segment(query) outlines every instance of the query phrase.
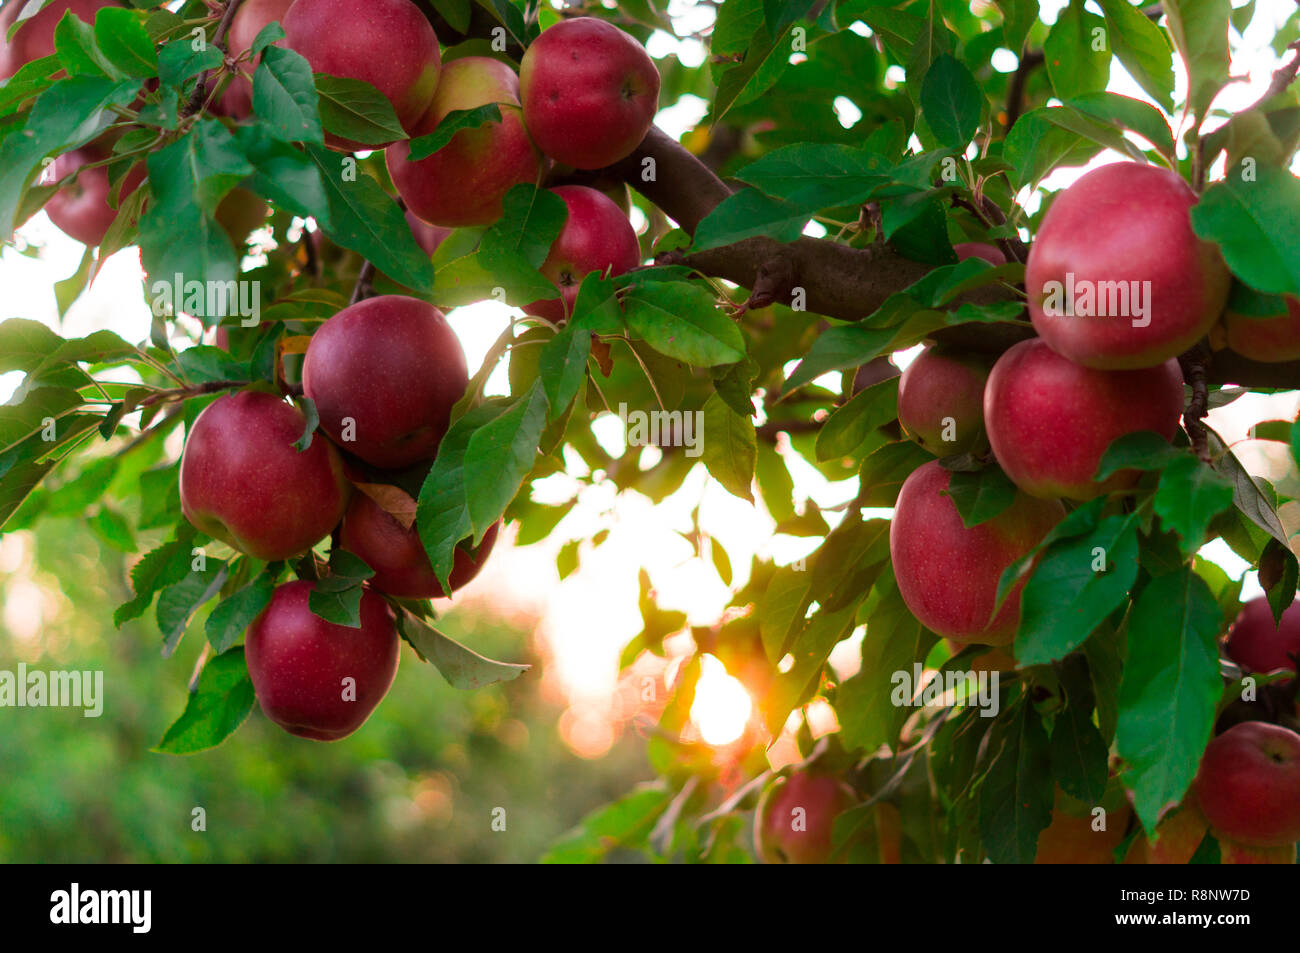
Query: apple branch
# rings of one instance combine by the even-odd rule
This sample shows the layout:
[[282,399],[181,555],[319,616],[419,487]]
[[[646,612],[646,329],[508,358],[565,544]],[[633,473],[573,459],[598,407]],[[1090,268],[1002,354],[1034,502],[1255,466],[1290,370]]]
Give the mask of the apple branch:
[[[224,51],[223,44],[235,14],[244,0],[228,0],[212,40],[213,44]],[[197,112],[206,99],[209,71],[204,70],[200,75],[193,92],[186,105],[183,115],[190,116]]]

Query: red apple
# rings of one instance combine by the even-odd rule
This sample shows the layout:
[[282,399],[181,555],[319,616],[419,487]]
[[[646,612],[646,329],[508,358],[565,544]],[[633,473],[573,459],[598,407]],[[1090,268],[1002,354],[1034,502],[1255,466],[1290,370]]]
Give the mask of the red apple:
[[246,662],[259,704],[266,716],[292,734],[315,740],[334,741],[351,734],[364,723],[389,690],[399,665],[399,640],[392,610],[382,597],[368,589],[363,590],[360,607],[360,629],[331,623],[311,613],[308,599],[316,584],[300,579],[277,587],[270,602],[247,629],[245,644]]
[[651,126],[658,104],[660,78],[652,59],[635,39],[604,20],[582,17],[561,21],[543,32],[525,51],[520,72],[524,119],[533,140],[546,156],[579,169],[598,169],[625,158],[641,143]]
[[561,290],[560,298],[535,301],[522,308],[525,312],[557,323],[562,322],[572,308],[583,278],[592,271],[617,275],[625,273],[640,262],[640,249],[636,234],[627,218],[614,202],[602,193],[584,186],[561,186],[550,190],[563,199],[567,207],[568,218],[539,270]]
[[[227,34],[226,48],[230,56],[234,57],[249,50],[260,31],[272,22],[280,22],[282,26],[286,15],[295,0],[244,0],[234,16]],[[254,58],[243,60],[227,85],[213,111],[237,119],[245,118],[252,113],[252,80],[257,64]],[[285,39],[280,39],[274,45],[285,46]]]
[[[313,72],[363,81],[373,85],[390,101],[403,128],[410,133],[431,103],[438,81],[441,60],[437,37],[430,23],[412,0],[368,0],[360,4],[352,0],[296,0],[282,21],[288,46],[309,60]],[[326,144],[337,150],[378,149],[390,143],[368,144],[354,142],[326,133]]]
[[1247,602],[1229,629],[1225,645],[1226,655],[1248,672],[1265,673],[1280,669],[1296,670],[1295,656],[1300,655],[1300,599],[1283,611],[1280,625],[1276,624],[1267,599],[1262,596]]
[[953,248],[960,262],[969,258],[980,258],[995,266],[1005,264],[1006,258],[1003,252],[996,246],[988,243],[975,242],[955,243]]
[[452,233],[454,229],[429,224],[422,221],[409,211],[406,211],[405,217],[419,246],[430,256],[434,254],[440,244]]
[[411,134],[415,137],[431,134],[450,112],[499,103],[502,121],[460,131],[439,152],[416,162],[409,161],[410,143],[397,141],[386,150],[386,161],[393,182],[410,211],[430,224],[454,227],[494,223],[502,215],[502,198],[513,185],[538,182],[542,161],[523,124],[518,77],[508,65],[492,58],[472,56],[451,61],[444,66],[432,103]]
[[760,798],[755,815],[755,845],[758,858],[765,863],[817,864],[829,862],[833,853],[832,832],[834,818],[858,802],[854,790],[838,778],[824,773],[796,770],[787,777],[778,778],[767,787]]
[[1013,589],[994,618],[995,597],[1000,576],[1007,567],[1030,551],[1064,515],[1064,509],[1058,501],[1039,500],[1019,493],[1010,507],[993,519],[967,529],[947,491],[950,473],[932,460],[913,471],[901,487],[890,528],[890,552],[899,590],[910,612],[929,629],[956,642],[1002,646],[1012,642],[1019,619],[1021,582]]
[[1115,788],[1115,796],[1101,806],[1106,808],[1104,829],[1094,830],[1093,807],[1066,794],[1058,788],[1055,793],[1052,819],[1048,827],[1039,833],[1034,864],[1112,864],[1114,852],[1124,838],[1133,811],[1119,788]]
[[[355,492],[341,528],[340,546],[360,557],[376,573],[367,582],[376,590],[399,598],[418,599],[441,598],[446,595],[433,570],[414,523],[408,529],[364,492]],[[488,529],[479,545],[472,550],[457,548],[449,581],[453,593],[476,577],[492,551],[500,526],[499,521]]]
[[1189,212],[1198,199],[1187,183],[1174,172],[1151,165],[1121,162],[1095,168],[1056,197],[1029,251],[1026,278],[1029,311],[1036,331],[1054,350],[1073,361],[1094,368],[1115,370],[1155,367],[1185,351],[1206,334],[1222,312],[1229,291],[1230,275],[1215,244],[1198,239],[1192,230]]
[[904,371],[899,381],[898,404],[898,420],[907,434],[923,447],[938,456],[976,452],[986,445],[983,421],[983,396],[989,368],[982,360],[941,347],[927,346]]
[[335,529],[346,510],[350,485],[344,478],[341,460],[335,448],[317,434],[307,451],[299,452],[293,445],[303,435],[307,421],[300,411],[273,395],[255,390],[225,395],[204,409],[190,428],[180,465],[180,499],[184,515],[197,529],[256,558],[268,561],[286,559],[304,552]]
[[1182,375],[1176,359],[1155,367],[1121,371],[1105,371],[1084,367],[1059,355],[1040,338],[1017,343],[1000,357],[992,369],[984,394],[984,422],[995,457],[1013,482],[1030,495],[1085,500],[1133,485],[1140,473],[1122,470],[1100,483],[1093,479],[1107,447],[1116,437],[1149,429],[1170,440],[1178,428],[1183,402]]
[[102,243],[111,225],[117,217],[121,201],[131,194],[145,178],[146,170],[144,163],[136,163],[122,182],[117,207],[109,205],[110,187],[107,165],[90,165],[105,159],[111,153],[100,145],[92,144],[59,156],[53,164],[54,181],[60,180],[78,170],[73,181],[62,187],[49,199],[44,208],[51,221],[66,234],[88,246],[97,246]]
[[468,384],[466,362],[460,344],[440,311],[426,302],[404,296],[388,295],[362,300],[331,317],[313,335],[305,356],[302,375],[305,395],[315,402],[322,429],[340,446],[376,467],[398,468],[432,458],[448,426],[451,408],[462,396]]
[[93,24],[97,11],[105,7],[123,5],[117,0],[52,0],[34,16],[24,21],[11,40],[6,39],[9,31],[26,5],[22,0],[11,0],[0,13],[0,79],[7,79],[29,62],[55,54],[54,33],[57,25],[67,11],[88,24]]
[[1286,296],[1287,314],[1264,318],[1255,318],[1228,312],[1224,314],[1222,322],[1228,347],[1233,351],[1251,360],[1270,363],[1300,360],[1300,297]]
[[1198,802],[1216,837],[1251,847],[1280,847],[1300,840],[1300,735],[1278,725],[1249,721],[1237,724],[1211,741],[1204,752],[1194,786]]

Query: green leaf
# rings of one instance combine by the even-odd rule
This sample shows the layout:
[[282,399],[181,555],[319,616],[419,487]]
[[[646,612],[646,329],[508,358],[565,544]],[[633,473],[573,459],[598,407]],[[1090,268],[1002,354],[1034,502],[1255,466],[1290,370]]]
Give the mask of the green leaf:
[[1020,117],[1007,135],[1004,144],[1004,158],[1014,169],[1013,183],[1017,190],[1029,185],[1034,186],[1058,166],[1085,164],[1102,147],[1069,129],[1056,125],[1047,118],[1048,106],[1027,112]]
[[1179,572],[1153,578],[1134,603],[1128,625],[1129,649],[1120,690],[1116,745],[1127,765],[1126,786],[1134,792],[1137,812],[1144,828],[1153,831],[1162,809],[1181,800],[1195,774],[1204,749],[1211,736],[1217,703],[1225,688],[1220,674],[1217,640],[1223,625],[1223,616],[1207,584],[1187,567]]
[[1091,717],[1091,694],[1085,703],[1077,703],[1073,697],[1063,712],[1056,717],[1050,743],[1052,772],[1057,784],[1068,794],[1090,805],[1098,804],[1105,792],[1108,770],[1108,746]]
[[124,622],[138,617],[148,609],[156,592],[182,580],[190,570],[192,552],[196,531],[187,521],[178,524],[175,538],[145,554],[130,571],[134,598],[120,606],[114,613],[113,622],[119,629]]
[[1217,243],[1232,273],[1256,291],[1272,294],[1300,294],[1300,219],[1289,211],[1300,206],[1300,181],[1285,170],[1261,164],[1254,169],[1254,178],[1248,181],[1237,171],[1208,187],[1190,213],[1193,229],[1199,237]]
[[532,184],[522,183],[511,187],[502,199],[503,215],[484,233],[480,245],[480,257],[489,270],[494,268],[496,261],[513,256],[521,259],[534,269],[540,268],[567,220],[567,207],[562,199],[552,191],[539,189]]
[[574,400],[585,379],[587,362],[591,345],[591,333],[570,323],[543,345],[539,359],[539,374],[548,404],[548,422],[558,419]]
[[157,623],[164,639],[163,652],[164,657],[170,656],[187,628],[191,619],[198,609],[219,592],[229,575],[229,565],[218,561],[200,570],[190,569],[181,580],[163,589],[159,595],[156,610]]
[[484,657],[444,635],[413,614],[404,611],[399,617],[399,627],[404,638],[412,645],[423,660],[432,662],[449,684],[458,689],[475,690],[495,683],[513,680],[530,669],[531,665],[498,662]]
[[310,65],[304,57],[292,50],[270,45],[263,53],[253,77],[253,108],[261,126],[275,138],[287,142],[303,141],[318,144],[324,143],[319,97]]
[[556,842],[540,860],[545,864],[586,864],[599,863],[615,850],[644,850],[649,836],[661,816],[673,801],[676,794],[660,781],[640,784],[623,797],[588,814],[575,829]]
[[833,327],[822,332],[786,382],[782,392],[786,395],[825,374],[857,367],[880,355],[897,335],[897,328],[875,328],[853,324]]
[[711,476],[733,495],[754,503],[751,487],[754,477],[756,457],[756,434],[752,418],[738,414],[714,392],[705,402],[702,413],[702,461]]
[[804,207],[769,196],[753,188],[742,190],[726,197],[700,222],[695,231],[693,250],[698,252],[735,243],[749,238],[764,237],[783,243],[793,242],[801,236],[813,213]]
[[737,324],[718,309],[713,295],[700,285],[683,282],[665,282],[632,287],[624,299],[627,323],[631,330],[662,354],[701,367],[732,364],[741,361],[746,355],[744,339]]
[[893,377],[863,389],[842,407],[838,409],[827,419],[818,432],[815,447],[818,461],[851,455],[866,441],[873,431],[897,418],[898,377]]
[[408,138],[398,119],[391,103],[380,91],[370,84],[360,80],[317,73],[315,78],[320,120],[326,131],[349,141],[379,146]]
[[925,120],[941,144],[949,148],[964,149],[969,143],[979,125],[984,98],[973,75],[959,60],[945,53],[934,58],[922,81],[920,93],[920,103]]
[[1210,522],[1219,514],[1232,505],[1234,490],[1233,481],[1190,454],[1183,454],[1163,469],[1154,499],[1154,508],[1164,527],[1176,531],[1181,539],[1181,548],[1184,558],[1189,558],[1203,545]]
[[1051,822],[1054,796],[1048,739],[1039,716],[1032,706],[1025,704],[1012,713],[1012,721],[998,732],[1000,744],[990,744],[993,760],[979,790],[979,828],[982,842],[993,863],[1031,863],[1036,855],[1038,836]]
[[330,204],[320,167],[309,156],[275,137],[262,122],[239,124],[234,131],[240,148],[256,171],[245,182],[248,188],[279,206],[304,218],[313,217],[322,230],[331,234]]
[[1228,39],[1228,25],[1232,10],[1230,0],[1169,0],[1161,5],[1167,17],[1168,28],[1188,75],[1188,103],[1197,118],[1203,117],[1218,92],[1229,83],[1230,53]]
[[1116,131],[1128,130],[1136,133],[1149,141],[1164,156],[1172,162],[1176,155],[1172,132],[1167,120],[1159,110],[1144,101],[1108,92],[1095,92],[1071,98],[1065,103],[1066,107],[1087,118],[1108,125]]
[[920,465],[934,459],[930,454],[908,439],[897,443],[887,444],[874,451],[864,460],[859,472],[859,490],[858,503],[863,506],[886,507],[895,505],[903,481]]
[[[1060,99],[1065,100],[1087,93],[1094,93],[1104,91],[1109,81],[1111,53],[1105,41],[1105,22],[1103,18],[1085,10],[1084,0],[1071,0],[1069,6],[1062,10],[1048,33],[1043,46],[1046,68],[1054,90]],[[1101,49],[1093,49],[1099,38]]]
[[799,143],[772,150],[737,173],[736,177],[771,197],[783,200],[809,212],[837,206],[854,205],[867,201],[879,189],[890,182],[890,165],[881,155],[864,149],[833,143]]
[[1055,542],[1046,549],[1021,594],[1021,616],[1015,639],[1014,655],[1022,665],[1045,664],[1062,658],[1083,643],[1114,609],[1125,601],[1137,575],[1139,517],[1137,513],[1107,517],[1088,535]]
[[206,44],[200,49],[196,50],[190,39],[186,38],[166,43],[158,51],[158,66],[160,79],[163,85],[179,88],[189,79],[207,70],[212,70],[221,66],[223,58],[221,49],[214,45]]
[[1019,56],[1023,49],[1029,31],[1037,21],[1039,9],[1036,0],[993,0],[1003,15],[1003,34],[1006,46]]
[[1137,82],[1166,112],[1172,112],[1173,104],[1172,97],[1173,87],[1172,50],[1164,32],[1127,0],[1098,0],[1105,16],[1108,28],[1107,36],[1118,58]]
[[433,7],[447,22],[453,30],[462,34],[467,32],[471,21],[473,6],[471,0],[431,0]]
[[427,294],[432,286],[432,265],[430,259],[417,244],[401,209],[372,177],[358,173],[351,179],[345,179],[342,163],[351,159],[316,145],[307,145],[308,153],[319,168],[327,197],[330,219],[333,224],[331,239],[371,261],[384,274],[414,290]]
[[66,11],[56,25],[54,32],[54,47],[60,61],[71,75],[107,76],[116,80],[124,75],[99,48],[92,25]]
[[205,625],[205,634],[214,651],[220,655],[227,652],[268,604],[274,592],[276,580],[268,573],[261,573],[251,582],[218,603],[209,615]]
[[94,24],[95,41],[103,55],[124,74],[144,78],[149,78],[158,75],[159,64],[153,41],[147,33],[137,12],[117,7],[106,7],[96,12]]
[[951,473],[946,493],[953,501],[965,527],[971,528],[995,518],[1011,506],[1017,496],[1017,488],[997,465],[993,465],[972,471],[955,471]]
[[255,701],[255,692],[248,674],[243,648],[237,647],[208,660],[200,673],[196,688],[189,696],[184,712],[168,729],[153,751],[171,754],[191,754],[217,746],[242,725],[250,713]]
[[502,123],[499,103],[489,103],[475,108],[450,110],[431,133],[411,140],[408,157],[409,161],[419,161],[436,153],[449,144],[459,131],[479,128],[489,123]]
[[1117,438],[1109,445],[1100,462],[1094,479],[1102,482],[1120,470],[1141,470],[1152,471],[1161,470],[1178,460],[1188,456],[1188,451],[1174,447],[1161,435],[1152,431],[1136,431]]
[[540,438],[547,421],[547,397],[539,382],[535,382],[532,388],[518,399],[510,409],[473,432],[469,439],[464,458],[464,476],[470,522],[477,540],[500,517],[516,494],[536,460]]

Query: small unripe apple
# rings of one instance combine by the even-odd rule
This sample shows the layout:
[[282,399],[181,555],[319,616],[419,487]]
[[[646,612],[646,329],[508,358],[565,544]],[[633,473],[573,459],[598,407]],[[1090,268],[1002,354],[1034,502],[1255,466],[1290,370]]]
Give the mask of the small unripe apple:
[[1156,367],[1187,350],[1206,334],[1221,314],[1229,292],[1230,275],[1216,244],[1199,239],[1192,230],[1190,212],[1198,198],[1184,180],[1171,170],[1130,161],[1104,165],[1082,176],[1053,200],[1029,252],[1025,281],[1030,315],[1037,332],[1055,351],[1073,361],[1094,368],[1114,370]]
[[[226,48],[230,56],[237,56],[250,49],[260,31],[272,22],[280,22],[282,27],[286,15],[295,0],[244,0],[233,17],[227,35]],[[255,72],[258,58],[249,58],[241,62],[213,109],[216,113],[238,119],[244,119],[252,113],[252,79]],[[286,40],[282,38],[274,44],[282,47],[286,45]]]
[[[361,558],[375,573],[367,582],[377,591],[401,598],[418,599],[441,598],[447,595],[433,570],[414,523],[408,529],[364,492],[355,492],[340,531],[340,546]],[[492,551],[500,526],[499,521],[488,529],[479,545],[471,550],[457,547],[449,581],[453,593],[476,577]]]
[[833,850],[832,835],[834,818],[858,802],[854,790],[837,777],[819,772],[796,770],[787,777],[775,779],[763,792],[755,812],[755,845],[758,858],[765,863],[817,864],[830,862]]
[[360,629],[326,621],[312,613],[308,601],[316,583],[300,579],[277,587],[268,606],[257,617],[246,632],[245,657],[258,702],[268,718],[292,734],[315,740],[336,741],[352,733],[365,722],[391,687],[399,664],[399,640],[392,610],[381,596],[364,588],[360,605]]
[[1260,722],[1241,722],[1212,740],[1204,752],[1194,786],[1198,803],[1216,837],[1251,847],[1279,847],[1300,840],[1300,735],[1281,726]]
[[1134,485],[1141,473],[1124,469],[1100,483],[1093,479],[1108,446],[1120,436],[1137,431],[1154,431],[1169,441],[1177,431],[1183,404],[1182,373],[1175,359],[1155,367],[1110,372],[1084,367],[1059,355],[1041,339],[1030,339],[1014,345],[998,359],[990,375],[984,392],[984,424],[995,456],[1010,479],[1029,495],[1085,500]]
[[362,300],[328,319],[312,336],[303,364],[304,394],[316,403],[321,428],[341,447],[374,466],[394,469],[432,458],[449,424],[451,409],[469,385],[465,357],[457,338],[440,311],[426,302],[406,296],[388,295]]
[[898,404],[898,419],[905,432],[921,446],[940,457],[975,452],[984,448],[987,444],[983,421],[983,403],[985,384],[989,371],[988,365],[980,359],[936,346],[927,346],[904,370],[899,381]]
[[318,434],[302,453],[293,446],[304,434],[307,422],[300,411],[273,395],[252,390],[223,396],[204,409],[190,429],[181,459],[179,492],[183,514],[197,529],[256,558],[268,561],[290,558],[306,551],[332,531],[345,513],[350,485],[345,479],[338,451]]
[[1225,645],[1226,655],[1248,672],[1266,673],[1280,669],[1296,670],[1296,656],[1300,655],[1300,599],[1283,611],[1280,625],[1275,623],[1271,608],[1266,598],[1261,596],[1246,603],[1230,627]]
[[1286,362],[1300,359],[1300,297],[1286,296],[1286,313],[1274,317],[1258,318],[1236,314],[1230,311],[1224,314],[1222,321],[1228,347],[1233,351],[1251,360],[1268,363]]
[[[363,81],[373,86],[389,100],[402,127],[410,134],[429,106],[438,83],[441,60],[437,37],[430,23],[412,0],[368,0],[360,5],[354,0],[296,0],[282,20],[288,46],[306,58],[314,72]],[[366,144],[350,141],[327,132],[325,143],[336,150],[378,149],[391,143]]]
[[488,224],[501,217],[503,195],[516,184],[538,182],[542,161],[523,124],[518,77],[508,65],[492,58],[469,56],[445,64],[432,103],[411,134],[415,137],[433,133],[450,112],[496,103],[500,107],[501,121],[457,132],[450,142],[436,153],[418,161],[409,161],[410,143],[397,141],[386,149],[386,164],[397,190],[411,212],[430,224],[455,227]]
[[583,278],[592,271],[613,276],[626,273],[640,262],[640,248],[635,231],[627,218],[614,202],[602,193],[584,186],[560,186],[551,190],[565,202],[568,216],[560,234],[551,247],[539,271],[557,286],[562,295],[558,298],[535,301],[523,307],[524,312],[558,323],[563,321],[571,310]]
[[1029,552],[1065,514],[1059,501],[1039,500],[1019,492],[1011,505],[997,517],[967,529],[947,491],[951,474],[934,460],[914,470],[902,484],[890,526],[890,552],[899,591],[912,614],[929,629],[956,642],[999,646],[1012,642],[1019,619],[1022,582],[1012,589],[997,615],[993,616],[997,587],[1003,570]]
[[124,5],[116,0],[51,0],[39,12],[22,23],[11,40],[6,38],[26,4],[20,0],[11,0],[0,13],[0,79],[7,79],[28,63],[55,54],[54,35],[58,23],[68,11],[87,24],[92,24],[98,11],[104,7]]
[[660,77],[653,62],[638,41],[603,19],[580,17],[561,21],[545,31],[529,46],[522,60],[520,73],[524,120],[536,145],[549,157],[579,169],[598,169],[623,159],[637,147],[650,129],[658,104]]
[[[1103,800],[1104,815],[1093,816],[1094,807],[1066,794],[1058,788],[1055,792],[1052,819],[1048,827],[1039,833],[1034,864],[1112,864],[1114,851],[1124,839],[1132,811],[1120,788],[1115,788],[1113,796]],[[1103,828],[1094,830],[1094,825],[1104,824]]]

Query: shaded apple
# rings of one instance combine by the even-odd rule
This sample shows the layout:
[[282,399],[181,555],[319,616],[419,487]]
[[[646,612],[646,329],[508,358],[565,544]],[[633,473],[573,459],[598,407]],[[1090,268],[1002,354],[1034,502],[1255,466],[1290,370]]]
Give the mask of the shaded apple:
[[[352,0],[296,0],[282,21],[288,46],[306,58],[314,72],[363,81],[373,86],[389,100],[402,127],[410,134],[431,103],[438,82],[441,60],[437,37],[428,20],[411,0],[367,0],[362,5]],[[339,151],[380,148],[391,143],[360,144],[326,132],[326,144]]]
[[433,133],[450,112],[470,109],[493,103],[499,104],[501,121],[459,131],[445,147],[422,160],[409,161],[410,143],[398,141],[386,149],[386,163],[395,186],[410,211],[429,224],[455,227],[488,224],[502,216],[502,198],[513,185],[538,182],[542,161],[525,128],[519,103],[519,79],[509,65],[489,57],[468,56],[444,65],[432,103],[412,131],[413,138]]
[[996,245],[980,242],[966,242],[954,244],[953,249],[959,261],[971,258],[980,258],[995,266],[1005,264],[1006,258],[1003,252]]
[[623,159],[637,147],[650,129],[658,104],[660,77],[652,60],[636,39],[602,19],[580,17],[561,21],[540,34],[523,55],[520,74],[524,119],[535,144],[549,157],[579,169],[598,169]]
[[1157,824],[1154,839],[1141,834],[1134,840],[1124,860],[1125,864],[1143,863],[1148,864],[1173,864],[1184,865],[1191,862],[1208,831],[1208,823],[1196,803],[1194,793],[1189,792],[1183,803],[1162,818]]
[[934,345],[925,348],[902,373],[899,383],[898,402],[898,420],[909,437],[938,457],[980,451],[987,445],[983,421],[983,404],[985,384],[989,373],[989,365],[979,358]]
[[345,480],[338,451],[327,441],[316,436],[307,450],[300,452],[293,446],[305,432],[306,420],[301,412],[274,395],[253,390],[222,396],[202,411],[190,429],[181,459],[179,492],[183,514],[197,529],[256,558],[268,561],[286,559],[304,552],[335,529],[346,509],[350,484]]
[[1133,812],[1120,787],[1112,787],[1101,806],[1105,813],[1094,817],[1094,807],[1067,794],[1058,787],[1055,792],[1052,818],[1049,826],[1039,833],[1034,864],[1113,864],[1114,852],[1124,839]]
[[1186,182],[1172,171],[1152,165],[1118,161],[1088,172],[1055,198],[1029,251],[1026,275],[1029,314],[1038,333],[1053,349],[1071,360],[1090,367],[1113,370],[1155,367],[1185,351],[1205,335],[1217,320],[1227,299],[1231,277],[1215,244],[1198,239],[1192,230],[1189,212],[1198,199]]
[[1223,316],[1222,323],[1228,347],[1233,351],[1251,360],[1270,363],[1300,360],[1300,297],[1286,296],[1286,313],[1271,317],[1258,318],[1227,312]]
[[1121,371],[1104,371],[1084,367],[1059,355],[1041,339],[1030,339],[1014,345],[998,359],[989,377],[984,396],[984,423],[995,457],[1012,481],[1030,495],[1085,500],[1131,486],[1141,474],[1134,470],[1119,471],[1101,483],[1093,480],[1106,449],[1118,437],[1137,431],[1153,431],[1169,441],[1177,431],[1183,404],[1182,373],[1175,359],[1155,367]]
[[523,307],[524,312],[558,323],[565,319],[576,299],[582,279],[592,271],[617,275],[627,272],[640,262],[640,246],[630,222],[614,202],[602,193],[584,186],[560,186],[551,190],[565,202],[568,216],[560,234],[551,247],[540,271],[557,286],[561,293],[559,298],[535,301]]
[[409,211],[406,211],[405,216],[417,243],[427,255],[432,256],[440,245],[455,229],[432,225],[422,221]]
[[110,156],[109,148],[99,142],[59,155],[53,165],[54,180],[59,181],[75,172],[75,178],[56,192],[43,207],[51,221],[64,233],[88,246],[100,246],[119,212],[121,201],[137,189],[146,176],[145,163],[137,162],[122,181],[116,207],[110,204],[111,188],[108,165],[94,165]]
[[1283,611],[1280,625],[1275,623],[1271,607],[1265,597],[1261,596],[1246,603],[1230,627],[1225,644],[1226,655],[1248,672],[1265,673],[1280,669],[1296,670],[1295,656],[1300,655],[1300,599]]
[[796,770],[786,777],[777,778],[763,792],[755,811],[755,845],[758,858],[765,863],[817,864],[830,862],[833,850],[832,833],[834,818],[858,802],[854,790],[836,776],[816,771]]
[[12,39],[6,39],[9,31],[26,5],[22,0],[11,0],[0,12],[0,79],[7,79],[29,62],[55,54],[54,35],[58,23],[68,11],[87,24],[93,24],[97,11],[105,7],[125,5],[115,0],[53,0],[19,26]]
[[[260,31],[272,22],[284,24],[285,16],[295,0],[244,0],[233,17],[227,35],[226,48],[230,56],[237,56],[249,50]],[[236,119],[246,118],[252,111],[252,79],[260,56],[241,61],[212,111]],[[286,45],[286,40],[282,38],[274,43],[282,47]]]
[[[418,599],[441,598],[446,595],[433,570],[414,523],[408,529],[366,493],[359,491],[354,493],[340,531],[339,546],[360,557],[376,573],[367,582],[375,590],[400,598]],[[500,526],[499,520],[488,529],[479,545],[471,549],[457,547],[449,581],[453,593],[476,577],[492,551]]]
[[432,458],[449,424],[450,410],[468,386],[467,364],[459,342],[440,311],[426,302],[406,296],[388,295],[361,300],[325,321],[312,337],[304,359],[302,376],[305,395],[315,402],[322,430],[343,448],[377,467],[396,468]]
[[1300,735],[1281,726],[1260,722],[1242,722],[1211,740],[1204,753],[1193,785],[1199,805],[1216,837],[1251,847],[1279,847],[1300,840]]
[[1253,847],[1236,843],[1230,840],[1219,840],[1221,864],[1272,864],[1295,865],[1297,858],[1296,843],[1285,844],[1273,847]]
[[[972,672],[1013,672],[1019,667],[1010,646],[998,646],[986,648],[988,650],[972,655],[967,664]],[[951,639],[944,639],[951,653],[955,656],[967,646]]]
[[216,208],[215,217],[237,250],[242,252],[252,231],[264,225],[270,208],[261,197],[247,189],[240,187],[235,187],[223,198]]
[[316,583],[300,579],[277,587],[267,607],[256,617],[246,632],[245,653],[249,672],[259,704],[266,716],[291,734],[315,740],[334,741],[351,734],[365,722],[389,690],[399,665],[399,639],[392,610],[381,596],[367,588],[362,591],[359,629],[325,621],[311,612],[308,601]]
[[947,491],[950,475],[937,461],[931,461],[914,470],[902,484],[890,528],[890,552],[898,587],[907,607],[920,622],[938,634],[960,643],[976,642],[997,647],[1012,642],[1019,617],[1021,582],[1014,588],[994,617],[995,597],[1001,574],[1009,565],[1028,553],[1065,514],[1059,501],[1040,500],[1018,492],[1013,504],[995,518],[967,529]]

